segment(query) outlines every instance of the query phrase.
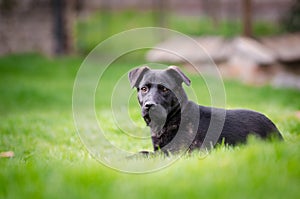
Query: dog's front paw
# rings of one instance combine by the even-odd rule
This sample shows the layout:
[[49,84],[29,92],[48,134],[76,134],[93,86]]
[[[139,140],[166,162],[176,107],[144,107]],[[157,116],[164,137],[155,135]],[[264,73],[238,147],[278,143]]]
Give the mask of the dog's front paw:
[[127,157],[129,159],[145,158],[147,158],[151,156],[154,156],[155,154],[154,152],[148,151],[140,151],[137,153]]
[[143,155],[141,156],[148,157],[153,155],[156,153],[149,151],[141,151],[137,154]]

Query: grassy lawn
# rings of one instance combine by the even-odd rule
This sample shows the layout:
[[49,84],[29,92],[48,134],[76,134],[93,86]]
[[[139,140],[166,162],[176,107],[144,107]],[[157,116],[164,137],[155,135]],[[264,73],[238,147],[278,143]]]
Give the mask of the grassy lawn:
[[[296,117],[296,112],[300,110],[300,91],[285,89],[277,89],[266,86],[260,88],[248,86],[232,81],[225,81],[228,108],[244,108],[253,109],[264,113],[274,121],[282,133],[286,141],[281,143],[275,142],[262,142],[258,140],[251,139],[247,145],[231,148],[222,146],[214,150],[205,158],[200,158],[197,153],[182,158],[168,167],[157,172],[142,175],[122,173],[111,169],[101,164],[89,154],[77,135],[72,115],[72,92],[74,80],[82,59],[77,57],[59,58],[51,59],[29,54],[27,55],[13,55],[0,58],[0,152],[12,151],[16,154],[11,158],[0,158],[0,198],[10,199],[21,198],[68,198],[72,199],[81,198],[115,198],[128,197],[133,199],[146,198],[274,198],[297,198],[300,194],[300,119]],[[111,108],[110,90],[118,79],[132,67],[143,63],[136,60],[134,64],[129,62],[122,63],[116,62],[107,73],[107,77],[102,80],[107,89],[99,92],[96,96],[96,104],[97,114],[100,120],[106,123],[106,133],[121,146],[133,151],[138,151],[143,148],[151,147],[150,141],[131,143],[131,139],[123,139],[124,135],[118,129],[113,127],[114,123],[106,114]],[[195,76],[191,75],[193,87],[197,93],[199,104],[210,105],[209,95],[202,80]],[[138,106],[133,95],[130,107],[132,116],[137,123],[143,125],[139,115]]]

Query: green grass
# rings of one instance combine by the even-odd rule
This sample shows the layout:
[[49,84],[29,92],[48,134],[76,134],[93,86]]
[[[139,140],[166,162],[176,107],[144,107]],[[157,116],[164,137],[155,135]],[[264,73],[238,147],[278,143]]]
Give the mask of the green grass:
[[[0,158],[0,198],[10,199],[21,198],[120,198],[126,196],[132,198],[259,198],[297,198],[300,193],[299,189],[300,183],[300,120],[294,114],[300,110],[300,92],[288,89],[275,89],[268,86],[258,88],[244,85],[234,81],[225,81],[227,99],[227,107],[234,108],[248,108],[263,112],[271,118],[277,125],[285,138],[286,142],[263,142],[252,138],[247,145],[232,148],[223,146],[217,148],[204,158],[196,152],[182,158],[168,167],[157,172],[142,175],[122,173],[111,169],[101,164],[90,156],[77,135],[72,116],[72,92],[74,80],[82,59],[77,57],[59,58],[52,59],[30,54],[28,55],[11,55],[0,59],[0,152],[13,150],[16,155],[12,158]],[[131,151],[137,151],[146,147],[151,147],[151,141],[139,142],[123,135],[110,117],[111,103],[110,99],[111,89],[117,80],[133,66],[143,63],[137,60],[133,63],[120,61],[115,62],[106,72],[106,77],[101,82],[108,88],[98,87],[96,94],[96,112],[99,120],[105,123],[105,131],[116,144]],[[210,105],[210,98],[203,80],[195,76],[191,76],[193,88],[197,93],[198,101],[206,105]],[[143,125],[139,115],[138,107],[134,95],[130,101],[130,114],[139,125]]]

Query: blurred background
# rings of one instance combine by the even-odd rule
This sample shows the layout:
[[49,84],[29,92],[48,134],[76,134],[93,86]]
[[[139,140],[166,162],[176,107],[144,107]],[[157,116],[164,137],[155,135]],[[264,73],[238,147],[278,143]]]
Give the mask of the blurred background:
[[[131,199],[202,198],[299,198],[300,192],[300,44],[300,0],[81,0],[0,0],[0,198],[40,198],[49,199],[64,198],[68,199],[97,198],[121,198],[129,195]],[[143,135],[151,136],[140,114],[140,110],[135,91],[130,89],[126,76],[133,67],[148,63],[174,64],[182,67],[192,81],[190,89],[201,105],[210,106],[222,97],[212,97],[212,92],[208,89],[207,82],[215,84],[217,79],[204,74],[211,74],[212,59],[225,79],[223,83],[226,91],[226,108],[245,108],[261,112],[270,118],[284,135],[285,142],[262,142],[250,139],[247,145],[234,148],[222,145],[211,151],[207,158],[201,158],[201,153],[190,154],[164,170],[146,175],[131,175],[120,173],[100,164],[84,145],[77,133],[72,99],[75,79],[80,67],[90,51],[103,41],[115,34],[134,28],[149,27],[169,28],[184,33],[202,46],[206,53],[201,52],[185,40],[160,33],[155,35],[147,32],[115,40],[89,59],[90,69],[77,85],[93,88],[93,77],[104,72],[98,82],[94,97],[90,98],[86,89],[80,89],[85,93],[79,96],[92,103],[94,99],[95,111],[91,111],[93,118],[86,117],[84,124],[87,134],[97,147],[101,140],[95,139],[99,132],[94,121],[95,114],[107,140],[120,149],[135,152],[143,150],[152,150],[151,138],[140,139]],[[139,50],[118,56],[127,48],[141,45],[145,43],[177,52],[197,65],[204,75],[194,74],[194,69],[187,61],[168,53],[151,49]],[[105,69],[103,63],[116,54],[118,58]],[[164,160],[165,156],[157,156],[158,160]],[[212,89],[216,94],[222,88]],[[141,131],[141,127],[145,128],[145,134]],[[82,106],[83,111],[90,110]],[[132,120],[137,126],[131,125]]]
[[[223,77],[236,78],[248,83],[258,85],[269,83],[275,86],[283,86],[300,88],[300,33],[300,0],[187,0],[183,1],[177,0],[150,0],[146,1],[132,0],[24,0],[0,0],[0,57],[12,53],[37,52],[49,56],[76,54],[80,56],[88,53],[99,43],[112,35],[129,29],[148,26],[161,27],[176,30],[193,37],[207,51],[209,55],[219,67]],[[145,54],[147,61],[164,63],[177,64],[192,69],[188,64],[175,57],[168,56],[161,52],[150,51]],[[175,50],[179,49],[186,52],[185,57],[196,57],[194,51],[175,38],[164,38],[169,41],[157,45],[168,48],[173,45]],[[203,72],[208,72],[207,58],[199,56],[196,61],[202,68]]]

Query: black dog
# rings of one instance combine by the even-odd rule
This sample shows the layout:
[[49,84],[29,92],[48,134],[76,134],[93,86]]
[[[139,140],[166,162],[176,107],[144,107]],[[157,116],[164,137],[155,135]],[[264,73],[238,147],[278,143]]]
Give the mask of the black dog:
[[177,67],[171,66],[165,70],[153,70],[146,66],[129,71],[129,78],[131,87],[136,87],[138,92],[138,99],[142,109],[142,115],[146,123],[151,129],[151,135],[154,151],[161,150],[166,153],[171,152],[175,152],[184,149],[192,150],[194,149],[209,148],[217,143],[223,142],[229,145],[235,145],[239,143],[245,143],[248,135],[256,135],[264,139],[272,137],[283,139],[280,133],[274,124],[267,117],[260,113],[248,110],[229,110],[200,106],[189,100],[182,86],[182,82],[189,86],[191,82],[186,75]]

